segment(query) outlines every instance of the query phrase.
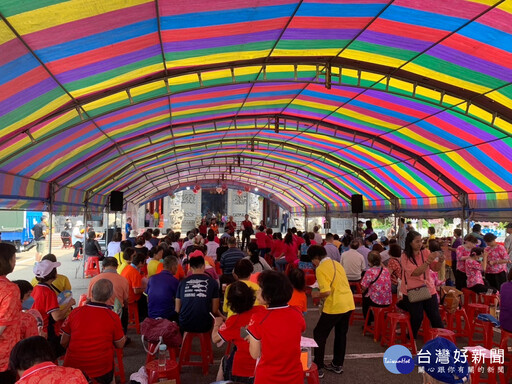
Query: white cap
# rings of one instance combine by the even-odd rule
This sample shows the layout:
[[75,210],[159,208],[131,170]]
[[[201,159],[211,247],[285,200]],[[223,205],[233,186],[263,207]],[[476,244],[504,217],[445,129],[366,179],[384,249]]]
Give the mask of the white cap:
[[83,222],[80,220],[78,220],[75,225],[76,226],[83,226]]
[[53,269],[58,267],[61,266],[61,262],[53,262],[49,260],[43,260],[37,263],[36,263],[33,269],[33,271],[36,277],[43,278],[47,276],[51,273]]

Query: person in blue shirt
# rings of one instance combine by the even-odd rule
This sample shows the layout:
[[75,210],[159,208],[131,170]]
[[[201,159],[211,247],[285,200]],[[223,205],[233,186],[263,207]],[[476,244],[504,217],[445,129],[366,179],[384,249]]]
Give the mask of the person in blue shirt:
[[130,235],[130,231],[133,229],[132,226],[132,220],[131,218],[127,218],[125,226],[126,239],[128,239]]
[[155,319],[159,317],[174,321],[178,321],[178,315],[175,310],[175,301],[176,293],[178,288],[179,282],[174,276],[176,274],[178,267],[178,259],[174,256],[167,256],[163,261],[163,268],[161,272],[150,277],[148,283],[146,290],[146,293],[148,297],[148,317]]

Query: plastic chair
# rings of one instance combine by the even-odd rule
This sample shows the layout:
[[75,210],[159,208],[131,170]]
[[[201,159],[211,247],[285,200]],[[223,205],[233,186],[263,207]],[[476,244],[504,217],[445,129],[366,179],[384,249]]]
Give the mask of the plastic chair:
[[[397,329],[399,325],[401,329],[400,340],[400,344],[410,349],[411,349],[413,355],[417,353],[415,341],[414,339],[410,322],[410,317],[408,313],[398,313],[395,312],[387,314],[387,326],[385,330],[382,335],[381,346],[391,346],[396,344]],[[407,339],[406,332],[408,332],[409,341]]]
[[[385,318],[383,314],[381,314],[387,310],[389,312],[388,307],[378,307],[370,306],[365,320],[365,324],[363,330],[363,337],[366,333],[373,334],[375,343],[380,337],[380,331],[381,325]],[[373,325],[369,325],[370,312],[374,313],[373,314],[374,320]]]
[[480,302],[485,305],[492,306],[497,306],[495,305],[499,304],[499,295],[495,294],[479,294],[478,296],[479,302]]
[[95,256],[89,256],[87,259],[85,271],[85,276],[86,278],[95,276],[99,274],[100,274],[99,261],[99,257]]
[[476,293],[470,289],[466,288],[462,288],[463,295],[464,301],[463,305],[466,307],[470,304],[473,303],[477,303],[478,298]]
[[138,306],[137,302],[133,302],[128,304],[128,328],[131,329],[135,329],[137,334],[140,334],[140,324],[139,319]]
[[[185,332],[179,358],[180,371],[183,366],[202,366],[203,374],[205,377],[208,373],[209,364],[213,364],[213,355],[211,341],[211,335],[209,332],[201,333],[193,333]],[[199,338],[200,342],[200,352],[196,352],[192,351],[192,342],[194,338]],[[191,360],[191,356],[201,356],[201,361],[195,361]]]
[[304,379],[307,384],[320,384],[320,382],[318,374],[318,368],[316,364],[312,363],[309,369],[305,371],[304,372]]
[[124,370],[123,355],[123,349],[117,348],[115,349],[116,357],[114,361],[114,377],[117,376],[120,378],[120,383],[122,384],[126,382],[125,369]]
[[509,345],[509,341],[512,340],[512,332],[505,331],[502,327],[501,332],[501,338],[499,348],[503,350],[504,350],[504,357],[506,362],[508,362],[508,367],[506,373],[506,378],[510,381],[509,379],[512,378],[512,352],[509,352],[508,345]]
[[[446,324],[446,328],[454,332],[456,338],[459,337],[469,337],[471,330],[471,325],[468,317],[464,308],[459,308],[453,313],[445,312]],[[453,324],[455,320],[455,325]]]
[[431,340],[437,337],[441,337],[446,339],[449,340],[455,344],[456,344],[456,339],[455,334],[454,332],[447,329],[439,328],[430,328],[427,341]]
[[[349,324],[349,325],[353,325],[354,320],[355,321],[365,321],[364,317],[362,313],[355,310],[351,313]],[[353,294],[355,304],[358,305],[362,305],[362,294]]]
[[176,361],[168,359],[164,368],[158,365],[158,360],[154,360],[147,363],[145,367],[148,375],[148,384],[151,384],[167,380],[176,380],[176,384],[181,384],[180,375],[180,366]]

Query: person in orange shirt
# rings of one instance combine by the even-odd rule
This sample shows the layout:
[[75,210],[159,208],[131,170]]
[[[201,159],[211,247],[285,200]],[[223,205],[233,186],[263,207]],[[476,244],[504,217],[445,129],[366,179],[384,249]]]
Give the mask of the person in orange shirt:
[[210,229],[212,229],[214,231],[215,235],[218,235],[219,231],[218,225],[215,218],[212,218],[211,220]]
[[147,301],[146,296],[142,295],[146,287],[141,274],[140,270],[145,264],[146,256],[145,254],[136,252],[131,263],[125,267],[121,273],[128,281],[130,286],[128,301],[129,305],[136,302],[139,315],[139,321],[142,322],[147,316]]
[[303,270],[298,268],[294,268],[289,271],[288,277],[293,287],[293,293],[288,305],[298,307],[304,315],[307,311],[307,297],[305,291],[305,284],[306,286],[305,278],[305,274]]

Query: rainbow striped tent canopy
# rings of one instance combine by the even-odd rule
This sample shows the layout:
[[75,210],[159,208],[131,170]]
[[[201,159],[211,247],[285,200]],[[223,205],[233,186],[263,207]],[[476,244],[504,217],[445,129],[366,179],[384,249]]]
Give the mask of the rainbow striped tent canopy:
[[296,213],[342,215],[350,211],[350,196],[363,194],[366,215],[385,215],[395,212],[439,217],[459,215],[462,210],[474,217],[507,218],[512,209],[512,0],[24,0],[0,0],[0,209],[39,209],[51,202],[56,212],[75,213],[87,202],[90,209],[102,210],[111,191],[122,190],[127,201],[138,204],[189,186],[211,187],[220,184],[239,189],[258,187],[260,193]]

